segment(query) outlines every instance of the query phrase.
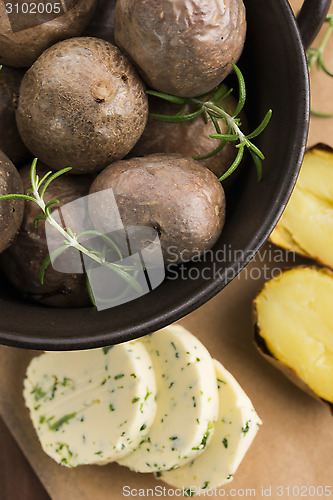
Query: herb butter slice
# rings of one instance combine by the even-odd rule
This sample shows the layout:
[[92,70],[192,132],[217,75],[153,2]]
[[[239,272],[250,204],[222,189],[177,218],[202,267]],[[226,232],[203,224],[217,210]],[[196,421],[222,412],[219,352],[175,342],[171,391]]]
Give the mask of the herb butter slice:
[[218,361],[214,360],[219,397],[219,412],[218,419],[214,424],[214,434],[203,453],[185,466],[174,470],[157,473],[158,477],[167,483],[178,488],[184,488],[186,496],[194,496],[212,488],[216,488],[230,481],[251,444],[261,423],[260,419],[256,413],[250,400],[234,378]]
[[55,461],[69,467],[73,467],[83,464],[103,464],[124,456],[133,451],[145,437],[153,421],[156,410],[155,396],[156,392],[155,378],[150,358],[142,342],[129,342],[109,348],[70,352],[47,352],[33,359],[29,365],[24,383],[24,398],[43,449]]
[[190,461],[203,451],[210,439],[213,429],[212,423],[218,416],[218,395],[214,365],[211,357],[207,350],[196,337],[179,325],[173,325],[140,339],[144,344],[152,360],[156,378],[157,390],[157,409],[155,418],[147,437],[143,439],[136,451],[117,462],[139,472],[147,472],[158,471],[180,466]]

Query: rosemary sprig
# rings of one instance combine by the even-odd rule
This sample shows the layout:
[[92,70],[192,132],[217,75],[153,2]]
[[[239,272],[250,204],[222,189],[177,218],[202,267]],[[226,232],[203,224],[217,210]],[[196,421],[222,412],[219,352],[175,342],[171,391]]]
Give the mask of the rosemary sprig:
[[[333,34],[333,14],[328,14],[325,19],[325,22],[328,23],[328,27],[326,31],[322,40],[317,48],[310,48],[307,52],[307,60],[309,72],[315,67],[320,71],[323,71],[327,76],[333,77],[333,73],[327,69],[327,67],[324,61],[324,52],[327,44],[330,38]],[[314,110],[311,109],[311,114],[315,116],[327,118],[333,117],[333,113],[326,113]]]
[[[65,230],[52,216],[51,209],[54,205],[59,204],[59,200],[55,199],[45,202],[44,197],[47,189],[52,182],[58,177],[70,171],[70,167],[61,170],[55,173],[49,172],[40,180],[37,174],[37,158],[35,158],[32,163],[30,174],[31,186],[25,194],[11,194],[0,196],[0,200],[19,199],[36,203],[41,210],[42,214],[36,216],[33,222],[35,228],[37,228],[40,221],[43,220],[49,224],[62,235],[64,244],[47,257],[42,264],[39,275],[41,284],[44,284],[44,279],[46,271],[53,259],[57,257],[70,247],[74,248],[98,264],[103,265],[111,269],[127,283],[127,289],[132,288],[141,294],[142,288],[135,275],[134,278],[130,273],[131,271],[135,273],[137,269],[131,266],[126,266],[106,261],[106,257],[107,249],[103,253],[87,247],[83,245],[79,242],[79,238],[88,234],[102,238],[108,246],[117,252],[120,262],[123,258],[121,252],[117,245],[106,235],[95,230],[87,231],[77,235],[68,226]],[[96,305],[91,288],[89,283],[88,290],[89,294],[94,305]]]
[[[258,180],[260,181],[262,177],[262,161],[265,157],[258,147],[253,144],[252,139],[258,136],[267,126],[272,115],[272,110],[269,110],[260,124],[253,132],[247,135],[241,130],[241,121],[239,115],[245,105],[246,97],[246,88],[244,78],[239,68],[234,63],[233,65],[238,81],[239,90],[238,95],[238,102],[234,113],[231,115],[225,110],[221,103],[232,91],[223,83],[216,88],[213,96],[209,98],[211,94],[203,96],[199,98],[183,98],[150,90],[145,93],[178,105],[182,105],[181,111],[173,115],[164,115],[152,113],[150,116],[157,120],[170,123],[182,123],[187,122],[202,116],[206,124],[209,118],[215,126],[216,134],[209,135],[213,139],[220,140],[220,144],[210,153],[204,156],[192,157],[197,160],[201,160],[209,158],[217,154],[223,149],[227,142],[233,141],[238,143],[235,147],[239,150],[234,161],[227,171],[219,178],[220,182],[224,180],[232,174],[238,167],[244,155],[245,147],[249,150],[257,171]],[[218,121],[225,120],[227,127],[227,132],[223,135]],[[187,104],[196,110],[190,113],[183,113]]]

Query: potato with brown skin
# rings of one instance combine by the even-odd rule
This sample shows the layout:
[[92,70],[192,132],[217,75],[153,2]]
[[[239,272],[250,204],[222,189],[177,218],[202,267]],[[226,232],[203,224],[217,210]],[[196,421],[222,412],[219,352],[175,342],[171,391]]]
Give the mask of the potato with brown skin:
[[20,136],[17,127],[15,115],[15,111],[17,104],[20,84],[24,75],[22,70],[7,67],[3,67],[0,71],[0,148],[15,164],[24,160],[30,155]]
[[[213,173],[191,158],[180,155],[167,155],[162,154],[119,161],[109,166],[99,174],[91,186],[90,194],[112,188],[124,226],[147,226],[155,228],[159,234],[165,263],[178,263],[196,257],[213,246],[220,235],[224,224],[225,216],[225,195],[222,187]],[[97,225],[103,225],[107,207],[102,208],[96,213],[92,210],[91,217],[93,221],[97,221]]]
[[116,0],[98,0],[96,10],[93,17],[86,28],[83,34],[85,36],[90,36],[100,38],[115,44],[114,33],[114,22],[115,14]]
[[148,101],[144,89],[144,85],[131,64],[118,48],[106,41],[88,37],[80,37],[60,42],[44,52],[27,72],[21,84],[17,118],[18,129],[29,150],[44,163],[57,170],[70,166],[73,173],[87,173],[101,170],[113,161],[123,158],[133,147],[143,132],[148,117]]
[[232,70],[231,63],[236,63],[242,52],[246,31],[245,7],[242,0],[165,0],[118,0],[116,5],[115,26],[115,37],[117,45],[128,54],[140,69],[146,83],[154,89],[174,95],[190,97],[202,95],[210,91],[222,81]]
[[[46,49],[58,41],[77,36],[81,34],[91,18],[94,12],[97,0],[77,0],[71,1],[65,0],[65,2],[50,2],[53,8],[51,13],[44,12],[40,13],[29,13],[23,12],[22,2],[17,3],[17,8],[12,1],[12,13],[6,14],[6,2],[0,2],[0,64],[4,64],[17,67],[29,67],[42,53]],[[67,11],[63,10],[65,4]],[[18,13],[15,11],[19,9]]]
[[[181,123],[171,123],[159,121],[149,116],[147,125],[141,137],[138,142],[130,153],[131,156],[137,156],[161,153],[176,153],[191,156],[204,156],[210,153],[219,145],[220,141],[215,140],[210,137],[211,134],[216,134],[216,129],[210,119],[206,124],[201,116],[193,120]],[[219,153],[212,157],[204,160],[199,160],[200,164],[210,169],[217,177],[221,177],[233,163],[238,151],[235,147],[235,143],[229,141]],[[173,115],[180,111],[180,106],[155,98],[149,98],[149,107],[150,113],[155,113],[165,115]],[[221,102],[228,113],[232,115],[237,105],[237,101],[230,95]],[[227,133],[227,126],[224,120],[219,122],[222,134]],[[184,114],[193,112],[195,110],[187,106],[184,110]],[[234,174],[228,181],[224,181],[223,185],[230,185],[230,180],[234,180]]]
[[[37,230],[34,226],[33,221],[36,216],[42,214],[41,210],[34,202],[26,201],[23,222],[19,233],[11,247],[1,255],[1,267],[11,283],[28,298],[32,299],[40,303],[58,307],[78,307],[90,305],[90,301],[86,285],[86,279],[84,274],[70,274],[58,272],[50,265],[46,271],[43,285],[40,281],[39,274],[42,264],[49,254],[45,231],[45,221],[40,221]],[[83,196],[87,195],[92,180],[91,176],[80,176],[62,175],[53,181],[48,188],[44,197],[45,202],[58,197],[61,206]],[[30,164],[20,170],[24,191],[31,187],[30,174]],[[39,163],[37,170],[38,175],[41,179],[50,169]]]
[[[15,236],[18,232],[22,221],[24,208],[24,202],[21,200],[0,200],[0,253],[4,251],[11,243]],[[13,164],[1,150],[0,153],[0,196],[11,194],[22,194],[22,184],[20,176]]]

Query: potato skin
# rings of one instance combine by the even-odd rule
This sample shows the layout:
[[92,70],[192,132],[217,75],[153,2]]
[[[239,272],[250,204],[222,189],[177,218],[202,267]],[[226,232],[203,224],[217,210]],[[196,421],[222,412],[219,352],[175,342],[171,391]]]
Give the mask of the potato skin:
[[[99,174],[91,186],[90,193],[94,193],[106,189],[112,188],[117,202],[124,227],[137,225],[154,227],[159,233],[165,263],[177,263],[188,260],[211,248],[215,243],[220,235],[224,224],[225,214],[225,195],[222,187],[213,173],[191,158],[180,155],[167,155],[161,154],[119,161],[109,166]],[[103,214],[108,212],[102,208],[98,213],[90,214],[93,220],[103,225]]]
[[[310,396],[317,400],[321,400],[315,393],[302,379],[298,377],[297,373],[291,367],[287,366],[281,362],[271,354],[264,339],[263,338],[260,333],[260,329],[257,323],[255,323],[254,340],[254,344],[258,351],[261,356],[273,366],[280,371],[293,383],[300,389],[306,393]],[[332,403],[326,403],[332,405]],[[255,316],[256,318],[256,311]]]
[[147,84],[156,90],[180,96],[198,96],[210,91],[228,75],[232,69],[231,63],[236,63],[242,51],[246,32],[245,8],[242,0],[226,0],[219,2],[211,0],[118,0],[116,5],[115,26],[115,37],[117,45],[128,54],[140,69]]
[[21,84],[17,118],[18,129],[26,145],[32,153],[47,165],[58,170],[68,166],[72,167],[72,173],[86,173],[101,170],[112,162],[125,156],[135,144],[144,130],[148,114],[148,101],[144,91],[144,85],[131,64],[118,48],[106,41],[88,37],[80,37],[66,40],[55,45],[43,53],[27,72]]
[[20,84],[24,75],[22,70],[7,67],[3,67],[0,72],[0,148],[15,164],[24,160],[30,155],[20,136],[17,127],[15,115],[15,109],[17,105]]
[[98,0],[96,10],[91,20],[85,30],[83,34],[85,36],[90,36],[100,38],[115,44],[114,33],[114,22],[115,14],[116,0]]
[[[137,156],[161,153],[171,154],[176,153],[191,156],[203,156],[211,152],[219,145],[219,141],[214,140],[208,136],[217,132],[213,124],[210,119],[206,125],[201,116],[196,119],[183,123],[173,123],[161,122],[149,117],[146,128],[138,142],[130,153],[131,156]],[[199,160],[200,165],[204,166],[212,171],[218,177],[222,176],[229,168],[237,155],[237,150],[232,142],[228,142],[220,153],[210,158],[203,160]],[[149,100],[150,113],[170,115],[175,114],[179,111],[180,107],[160,99],[153,98]],[[232,96],[228,96],[222,103],[227,112],[232,114],[236,108],[237,102]],[[220,121],[221,133],[227,133],[227,126],[224,121]],[[222,182],[224,187],[230,185],[230,181],[234,179],[234,175],[227,181]],[[184,114],[194,111],[188,106],[184,109]]]
[[71,2],[73,6],[64,14],[46,22],[40,19],[41,24],[19,31],[13,32],[11,26],[9,19],[6,13],[5,2],[0,4],[0,64],[4,64],[17,67],[29,67],[42,53],[42,52],[53,44],[61,40],[80,35],[87,24],[93,15],[97,0],[75,0],[77,1]]
[[[22,221],[24,208],[24,202],[21,200],[0,200],[0,253],[4,251],[10,244],[19,230]],[[22,193],[22,184],[20,176],[18,172],[13,164],[1,150],[0,152],[0,196],[11,194],[18,194]]]
[[[43,304],[59,307],[78,307],[90,305],[84,274],[68,274],[55,271],[51,265],[47,268],[43,286],[40,282],[39,273],[42,264],[49,254],[45,232],[45,221],[40,221],[37,230],[33,225],[33,219],[42,212],[34,202],[25,202],[25,209],[24,216],[20,231],[14,242],[8,250],[1,255],[1,267],[13,285],[28,298]],[[59,198],[61,206],[87,194],[92,180],[90,176],[76,176],[64,175],[53,181],[47,190],[44,199],[48,201],[54,198]],[[31,187],[30,180],[30,165],[19,170],[25,191]],[[40,179],[49,169],[39,163],[37,170]]]

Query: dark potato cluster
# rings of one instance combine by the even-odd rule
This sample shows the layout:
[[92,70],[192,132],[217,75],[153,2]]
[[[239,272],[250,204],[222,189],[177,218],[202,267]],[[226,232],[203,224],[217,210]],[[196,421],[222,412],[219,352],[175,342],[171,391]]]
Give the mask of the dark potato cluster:
[[[60,307],[87,306],[90,302],[85,273],[77,271],[60,272],[51,266],[43,268],[50,252],[45,229],[51,214],[45,214],[45,204],[52,200],[59,200],[58,208],[82,197],[110,189],[114,195],[123,226],[152,226],[159,235],[165,264],[191,260],[214,246],[224,226],[226,207],[225,193],[218,178],[226,172],[235,159],[237,151],[232,141],[210,159],[194,160],[212,152],[220,142],[209,137],[218,129],[202,115],[185,123],[162,123],[149,116],[149,112],[167,115],[178,114],[180,107],[145,94],[148,86],[158,91],[188,98],[181,112],[192,113],[193,96],[215,96],[216,88],[229,73],[242,52],[246,29],[245,10],[242,0],[228,0],[219,3],[212,0],[78,0],[69,4],[62,2],[60,12],[23,13],[19,2],[14,13],[0,3],[0,65],[5,64],[0,71],[0,151],[0,195],[27,193],[38,201],[13,199],[0,200],[0,265],[9,280],[24,296],[44,304]],[[98,210],[90,207],[89,222],[97,230],[107,224],[108,210],[103,204]],[[50,171],[67,169],[72,170],[54,179],[39,199],[43,184],[38,181]],[[225,112],[232,117],[237,105],[233,97],[229,96],[222,100]],[[62,241],[78,221],[62,221]],[[29,158],[38,158],[37,177],[30,176]],[[230,126],[220,121],[220,133],[230,133]],[[36,216],[43,216],[36,229]],[[43,280],[40,273],[42,267],[45,272]],[[10,160],[19,168],[24,165],[18,172]]]

